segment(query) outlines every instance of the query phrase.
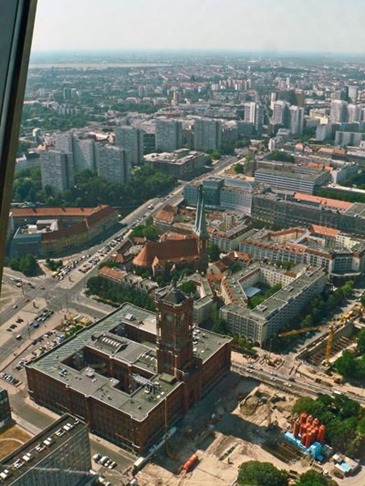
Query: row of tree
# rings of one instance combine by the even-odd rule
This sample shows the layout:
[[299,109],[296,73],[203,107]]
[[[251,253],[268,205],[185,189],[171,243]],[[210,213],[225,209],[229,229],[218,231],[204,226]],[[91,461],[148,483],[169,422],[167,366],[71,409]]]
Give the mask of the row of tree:
[[365,195],[361,193],[357,192],[342,190],[335,189],[331,188],[320,188],[315,191],[315,195],[322,197],[336,199],[352,203],[357,202],[365,203]]
[[121,304],[127,302],[135,305],[139,307],[154,311],[155,307],[153,299],[144,292],[131,286],[124,286],[99,276],[89,278],[87,283],[87,287],[86,291],[87,295],[96,295],[107,301],[117,304]]
[[32,254],[28,254],[21,257],[16,257],[10,258],[8,263],[9,267],[13,270],[22,272],[25,276],[30,277],[36,276],[41,273],[41,271],[37,261]]
[[337,486],[336,482],[311,469],[305,473],[301,474],[299,478],[295,483],[291,482],[289,474],[284,469],[280,470],[268,462],[250,461],[244,463],[240,466],[238,478],[238,486],[287,486],[290,484],[295,484],[295,486]]
[[68,206],[75,207],[94,207],[100,204],[106,204],[116,207],[132,208],[137,206],[149,199],[170,192],[176,185],[176,179],[164,173],[149,167],[145,166],[134,171],[130,183],[126,184],[113,184],[109,183],[89,170],[84,170],[76,173],[74,186],[63,193],[59,193],[49,186],[42,188],[41,172],[39,168],[21,170],[15,177],[13,188],[13,200],[17,202],[29,201],[34,203],[39,202],[51,207]]

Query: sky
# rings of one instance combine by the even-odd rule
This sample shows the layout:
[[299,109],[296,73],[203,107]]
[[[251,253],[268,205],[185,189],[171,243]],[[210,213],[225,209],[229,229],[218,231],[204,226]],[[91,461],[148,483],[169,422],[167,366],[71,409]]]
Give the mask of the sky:
[[336,53],[365,53],[365,0],[38,0],[38,8],[33,41],[33,51],[58,51],[146,49],[183,49],[259,51],[273,51],[277,53],[292,51]]

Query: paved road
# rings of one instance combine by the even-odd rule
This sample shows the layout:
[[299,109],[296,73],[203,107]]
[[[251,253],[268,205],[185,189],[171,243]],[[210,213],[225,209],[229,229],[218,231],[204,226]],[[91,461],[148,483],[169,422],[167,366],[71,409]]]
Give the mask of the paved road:
[[[333,393],[333,388],[329,386],[316,384],[308,381],[301,377],[296,377],[294,382],[290,381],[288,376],[283,374],[278,371],[271,372],[263,369],[257,369],[246,366],[242,366],[242,364],[233,362],[232,367],[233,370],[239,372],[242,376],[253,378],[267,384],[285,391],[303,396],[315,397],[324,393],[330,395]],[[357,401],[365,406],[365,398],[350,392],[344,393],[350,398]]]

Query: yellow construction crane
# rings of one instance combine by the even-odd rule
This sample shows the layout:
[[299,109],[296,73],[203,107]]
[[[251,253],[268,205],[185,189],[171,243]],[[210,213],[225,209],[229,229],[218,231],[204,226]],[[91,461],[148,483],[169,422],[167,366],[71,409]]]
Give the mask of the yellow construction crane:
[[328,363],[331,355],[333,341],[334,331],[334,324],[335,323],[331,322],[329,328],[329,332],[327,340],[326,348],[325,353],[325,358],[326,363]]
[[299,334],[308,332],[322,329],[328,327],[329,331],[328,335],[327,340],[324,359],[326,362],[330,362],[329,361],[331,354],[333,342],[334,331],[335,325],[334,327],[335,322],[333,320],[329,325],[327,324],[315,327],[311,327],[294,330],[293,330],[278,334],[278,337],[282,337]]
[[278,337],[284,337],[299,334],[308,332],[322,329],[327,327],[328,325],[329,324],[324,324],[326,325],[307,327],[308,328],[295,329],[278,334]]

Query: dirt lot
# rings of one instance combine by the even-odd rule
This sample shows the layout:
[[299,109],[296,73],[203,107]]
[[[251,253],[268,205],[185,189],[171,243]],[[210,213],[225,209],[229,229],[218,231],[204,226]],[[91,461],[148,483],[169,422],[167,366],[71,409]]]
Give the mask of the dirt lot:
[[6,430],[0,434],[0,459],[2,459],[31,438],[32,436],[17,425],[14,425]]
[[[308,461],[298,461],[294,464],[285,463],[260,446],[269,442],[276,442],[282,437],[282,432],[290,427],[290,410],[296,398],[283,392],[278,394],[272,387],[257,384],[254,380],[238,380],[233,387],[225,385],[225,393],[219,395],[223,398],[214,401],[208,397],[207,403],[214,405],[212,414],[210,409],[208,419],[200,421],[200,427],[196,427],[195,420],[199,414],[194,406],[182,423],[170,444],[170,452],[179,456],[174,460],[161,453],[137,475],[140,486],[154,486],[161,485],[180,486],[184,485],[199,486],[203,484],[229,485],[236,479],[239,466],[244,462],[251,460],[269,461],[279,468],[296,470],[299,474],[308,468]],[[180,468],[193,453],[200,459],[193,469],[186,474],[179,474]]]

